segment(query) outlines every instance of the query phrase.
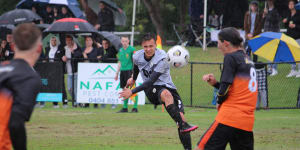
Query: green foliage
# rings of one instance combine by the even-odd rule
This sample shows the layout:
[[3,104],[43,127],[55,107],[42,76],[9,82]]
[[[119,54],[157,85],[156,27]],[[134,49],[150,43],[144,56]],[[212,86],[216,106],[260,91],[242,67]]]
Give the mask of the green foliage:
[[0,10],[0,15],[1,15],[6,12],[11,10],[15,9],[16,5],[20,0],[1,0],[0,3],[0,7],[1,5]]

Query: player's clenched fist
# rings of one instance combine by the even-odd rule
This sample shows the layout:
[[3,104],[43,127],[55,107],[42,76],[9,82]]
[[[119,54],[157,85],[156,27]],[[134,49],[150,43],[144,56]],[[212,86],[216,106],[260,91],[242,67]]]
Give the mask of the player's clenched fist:
[[211,85],[212,85],[212,86],[216,84],[217,82],[213,74],[207,74],[203,76],[203,80],[207,82]]

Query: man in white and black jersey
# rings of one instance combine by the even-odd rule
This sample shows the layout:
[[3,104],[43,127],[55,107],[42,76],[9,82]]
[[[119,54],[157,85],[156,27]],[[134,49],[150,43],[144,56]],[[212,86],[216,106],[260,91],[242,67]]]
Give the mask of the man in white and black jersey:
[[[171,78],[170,73],[170,67],[166,59],[167,57],[166,52],[162,50],[156,48],[155,37],[153,34],[146,34],[142,40],[142,45],[143,49],[136,52],[133,56],[133,61],[134,65],[133,74],[132,78],[128,79],[126,87],[120,93],[120,97],[123,97],[125,99],[129,98],[131,95],[144,90],[150,102],[156,105],[163,103],[167,111],[172,118],[178,125],[178,132],[180,140],[183,145],[185,150],[191,150],[191,140],[190,131],[194,131],[199,127],[195,126],[192,126],[187,123],[184,117],[184,110],[183,105],[181,99]],[[131,90],[127,87],[133,87],[138,75],[141,71],[141,76],[143,80],[143,84]]]

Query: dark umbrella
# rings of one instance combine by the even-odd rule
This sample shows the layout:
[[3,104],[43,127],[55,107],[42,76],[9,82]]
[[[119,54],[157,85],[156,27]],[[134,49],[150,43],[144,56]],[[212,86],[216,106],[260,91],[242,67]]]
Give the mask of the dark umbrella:
[[297,3],[295,6],[296,11],[297,10],[300,10],[300,3]]
[[1,25],[8,24],[17,24],[31,22],[41,20],[42,18],[38,15],[30,10],[26,9],[17,9],[7,12],[0,16],[0,23]]
[[110,0],[89,0],[88,2],[88,6],[96,13],[98,13],[100,9],[99,8],[99,2],[101,2],[105,3],[108,7],[110,9],[111,9],[114,15],[114,21],[115,25],[122,25],[122,26],[126,25],[126,15],[124,11],[120,8],[113,2]]
[[85,33],[97,33],[98,31],[89,23],[86,20],[78,18],[64,18],[56,21],[47,28],[44,32],[47,33],[66,33],[70,34]]
[[45,11],[45,6],[50,4],[50,5],[67,6],[68,8],[71,12],[76,18],[82,18],[84,19],[85,17],[79,7],[80,7],[78,1],[76,0],[22,0],[15,6],[18,8],[22,8],[31,9],[32,6],[37,5],[37,7]]
[[42,31],[46,29],[51,25],[49,24],[37,24],[37,28],[38,26]]
[[122,46],[121,42],[120,37],[110,32],[102,31],[97,33],[102,36],[102,37],[106,39],[110,42],[113,47],[114,45],[114,48],[118,51]]

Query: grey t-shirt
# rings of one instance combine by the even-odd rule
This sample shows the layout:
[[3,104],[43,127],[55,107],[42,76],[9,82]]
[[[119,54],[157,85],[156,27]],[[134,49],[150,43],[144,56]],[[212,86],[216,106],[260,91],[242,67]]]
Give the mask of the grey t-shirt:
[[172,89],[176,89],[176,87],[172,81],[170,73],[170,67],[166,59],[167,57],[167,55],[165,51],[158,49],[156,49],[155,54],[150,61],[146,61],[144,57],[144,51],[143,49],[138,51],[133,55],[133,63],[138,66],[143,81],[145,81],[150,78],[150,76],[154,70],[156,72],[162,73],[158,79],[159,80],[155,81],[153,85],[160,85],[165,86]]

